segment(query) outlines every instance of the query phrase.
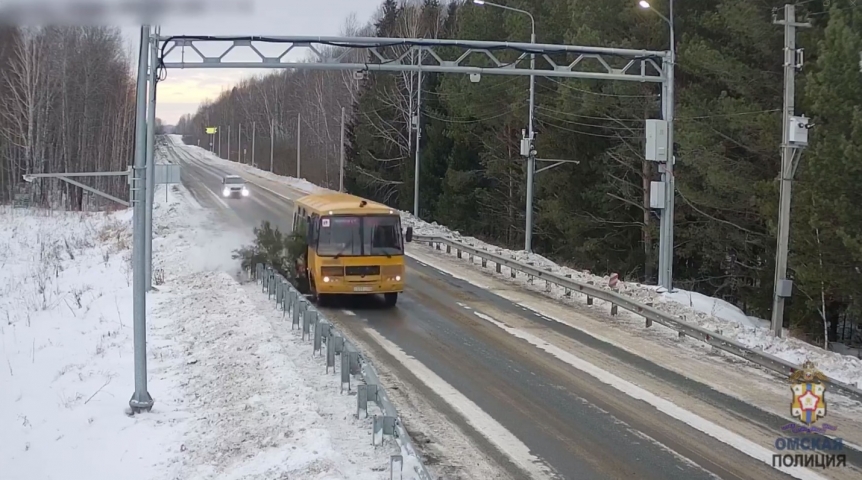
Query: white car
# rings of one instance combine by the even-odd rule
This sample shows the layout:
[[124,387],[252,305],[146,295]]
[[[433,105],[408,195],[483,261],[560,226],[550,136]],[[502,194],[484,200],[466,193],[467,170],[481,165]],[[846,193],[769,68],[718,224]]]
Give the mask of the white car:
[[235,197],[240,198],[249,196],[249,191],[245,185],[244,179],[236,175],[226,175],[222,181],[223,186],[222,195],[226,198]]

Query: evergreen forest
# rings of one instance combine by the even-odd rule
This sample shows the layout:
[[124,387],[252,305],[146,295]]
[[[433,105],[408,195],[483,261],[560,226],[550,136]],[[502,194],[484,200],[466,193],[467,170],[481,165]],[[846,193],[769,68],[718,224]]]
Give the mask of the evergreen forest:
[[[342,111],[346,120],[346,190],[406,211],[413,211],[414,156],[419,150],[419,217],[506,248],[524,248],[527,167],[518,145],[528,120],[529,77],[484,75],[478,83],[463,75],[422,73],[384,73],[290,70],[249,78],[182,119],[177,128],[189,143],[208,145],[205,126],[220,126],[219,141],[212,146],[221,156],[286,175],[296,174],[297,144],[301,151],[301,176],[322,186],[339,187]],[[685,0],[674,5],[676,63],[674,286],[725,299],[754,317],[771,318],[778,212],[784,51],[783,2],[768,0]],[[795,287],[784,317],[794,336],[814,343],[859,341],[862,270],[862,141],[862,5],[853,0],[796,0],[797,21],[811,24],[798,29],[797,47],[803,49],[803,65],[796,75],[796,114],[811,118],[810,145],[801,154],[793,185],[789,271]],[[645,118],[661,118],[661,89],[657,84],[536,77],[536,149],[540,158],[578,160],[536,174],[533,250],[559,263],[600,274],[615,272],[628,281],[656,283],[659,235],[658,213],[649,208],[650,182],[660,179],[656,164],[644,160]],[[503,4],[533,13],[538,43],[664,50],[670,47],[669,25],[657,12],[668,15],[668,0],[653,1],[654,11],[640,8],[635,0],[499,0]],[[468,1],[385,0],[369,24],[352,17],[344,20],[343,36],[461,39],[530,42],[529,16]],[[369,52],[350,51],[345,58],[364,63]],[[422,134],[417,146],[414,122],[417,115]]]

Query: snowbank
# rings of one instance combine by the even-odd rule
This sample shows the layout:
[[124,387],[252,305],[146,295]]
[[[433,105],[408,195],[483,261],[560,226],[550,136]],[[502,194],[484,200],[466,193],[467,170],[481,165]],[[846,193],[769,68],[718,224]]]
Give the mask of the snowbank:
[[[749,348],[755,348],[793,363],[801,364],[807,359],[813,361],[819,369],[831,377],[862,388],[862,360],[822,349],[797,339],[785,338],[774,338],[771,334],[768,321],[748,316],[738,308],[722,300],[683,290],[668,293],[662,287],[619,281],[618,292],[630,296],[635,300],[738,341]],[[402,220],[405,226],[413,226],[415,235],[447,238],[523,263],[548,270],[559,275],[569,275],[575,280],[610,290],[608,283],[611,277],[597,275],[561,266],[542,256],[524,251],[513,251],[488,244],[472,237],[467,237],[438,224],[425,222],[406,212],[402,212]],[[260,176],[294,189],[310,193],[326,189],[312,185],[306,180],[274,175],[246,165],[242,165],[219,158],[210,152],[199,148],[200,157],[228,168],[238,168],[248,174]],[[562,289],[555,289],[546,293],[543,288],[535,288],[521,277],[511,281],[531,290],[565,301]]]
[[[117,214],[86,214],[4,209],[0,214],[0,363],[0,464],[0,477],[11,480],[67,478],[70,472],[79,472],[89,478],[151,479],[154,460],[166,458],[180,434],[166,424],[174,420],[164,409],[175,401],[176,383],[168,378],[152,378],[150,388],[159,394],[157,414],[130,418],[123,414],[133,390],[132,322],[129,213],[125,211]],[[150,366],[155,372],[164,367],[155,357]]]
[[246,240],[243,232],[224,232],[182,187],[172,187],[167,198],[157,192],[154,216],[154,278],[158,291],[148,295],[148,355],[149,391],[156,400],[152,413],[130,416],[126,410],[134,385],[133,370],[130,212],[89,214],[0,209],[0,428],[0,476],[5,480],[34,480],[67,478],[72,471],[92,479],[160,479],[172,478],[266,480],[275,478],[320,479],[388,479],[389,456],[399,451],[393,443],[375,449],[370,443],[371,419],[355,419],[356,396],[339,395],[338,377],[324,374],[323,360],[311,356],[311,346],[300,343],[278,315],[255,307],[257,300],[231,276],[238,268],[230,252]]
[[[223,159],[214,153],[199,146],[187,145],[183,143],[181,135],[169,135],[170,140],[196,154],[199,158],[203,158],[221,167],[237,173],[246,173],[258,176],[272,181],[279,182],[301,191],[311,193],[323,191],[327,191],[327,189],[317,186],[307,180],[290,177],[280,176],[270,172],[249,165]],[[290,179],[288,183],[282,181],[286,179]]]
[[[776,338],[771,335],[768,322],[746,315],[738,308],[726,302],[694,292],[678,290],[670,294],[660,287],[619,281],[618,292],[657,309],[735,340],[749,348],[757,349],[801,366],[805,360],[812,360],[822,372],[835,379],[862,388],[862,360],[826,350],[793,338]],[[406,212],[401,215],[405,225],[413,226],[415,234],[447,238],[523,263],[546,269],[561,276],[570,275],[573,279],[609,290],[609,276],[600,276],[563,267],[541,256],[521,251],[513,251],[494,246],[449,230],[435,223],[429,224],[417,219]],[[521,286],[565,302],[571,300],[564,298],[564,289],[554,288],[549,292],[527,283],[526,279],[521,277],[511,281]],[[583,301],[575,296],[575,301]]]

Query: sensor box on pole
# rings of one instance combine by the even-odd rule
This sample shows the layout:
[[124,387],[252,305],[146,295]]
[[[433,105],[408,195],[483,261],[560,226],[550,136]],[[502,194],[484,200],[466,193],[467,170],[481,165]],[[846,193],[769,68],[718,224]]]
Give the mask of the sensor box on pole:
[[666,209],[666,191],[667,187],[665,182],[657,181],[652,181],[650,184],[650,208],[655,209]]
[[646,119],[645,134],[646,139],[645,146],[645,158],[647,161],[660,162],[664,163],[668,161],[668,122],[664,120],[654,119]]
[[791,116],[788,121],[788,141],[791,146],[800,147],[804,147],[808,145],[809,119],[803,116]]

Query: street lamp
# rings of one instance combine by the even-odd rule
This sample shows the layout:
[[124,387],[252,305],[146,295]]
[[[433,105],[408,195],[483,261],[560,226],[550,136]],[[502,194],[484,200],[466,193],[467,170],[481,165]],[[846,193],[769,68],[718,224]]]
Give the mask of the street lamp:
[[[531,147],[528,157],[527,164],[526,222],[525,235],[525,251],[532,252],[533,207],[533,189],[536,157]],[[482,6],[491,6],[527,15],[530,19],[531,23],[531,43],[536,44],[535,20],[532,14],[527,11],[515,8],[497,4],[483,0],[473,0],[474,4]],[[535,76],[531,73],[530,78],[529,111],[528,138],[531,144],[534,137],[535,84]],[[535,53],[531,53],[531,71],[535,71]]]
[[669,291],[672,291],[673,243],[673,228],[675,191],[674,166],[675,161],[673,132],[674,102],[674,74],[676,59],[673,14],[673,0],[669,0],[669,18],[651,6],[647,0],[640,0],[638,4],[643,9],[651,10],[667,23],[670,29],[670,51],[669,66],[666,70],[667,79],[666,88],[662,93],[663,103],[663,117],[668,123],[668,130],[667,139],[669,158],[662,173],[666,189],[665,202],[665,208],[660,218],[659,279],[659,284]]

